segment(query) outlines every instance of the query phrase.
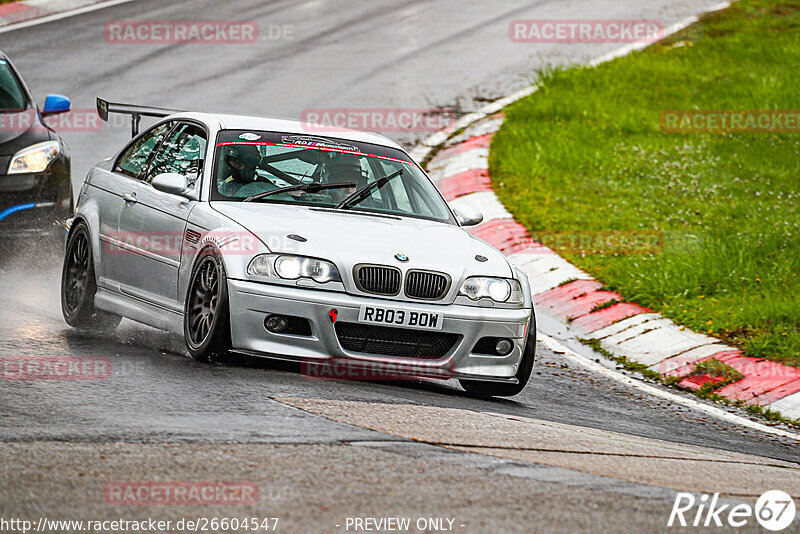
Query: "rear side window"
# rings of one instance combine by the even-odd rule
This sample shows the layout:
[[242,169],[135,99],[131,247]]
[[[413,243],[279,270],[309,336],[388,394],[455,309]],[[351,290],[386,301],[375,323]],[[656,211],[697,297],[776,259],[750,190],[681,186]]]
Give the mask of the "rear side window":
[[0,60],[0,111],[17,110],[23,110],[27,108],[27,99],[16,77],[10,68],[6,60]]
[[169,122],[159,125],[147,132],[129,147],[120,157],[117,161],[114,168],[115,171],[136,178],[138,178],[151,153],[169,131],[174,123]]
[[193,189],[202,171],[207,142],[207,136],[204,130],[197,126],[189,124],[180,124],[173,129],[154,155],[143,180],[151,184],[154,177],[163,173],[177,173],[187,177],[190,187]]

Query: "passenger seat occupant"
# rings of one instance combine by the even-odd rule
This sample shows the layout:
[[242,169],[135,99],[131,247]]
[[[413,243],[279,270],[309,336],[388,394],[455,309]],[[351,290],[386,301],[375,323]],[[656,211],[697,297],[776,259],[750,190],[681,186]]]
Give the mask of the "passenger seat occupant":
[[[246,187],[256,182],[258,176],[256,170],[261,160],[261,153],[255,145],[236,145],[224,149],[224,160],[223,171],[218,175],[224,178],[218,184],[218,191],[222,194],[229,197],[245,197],[250,196],[252,187]],[[268,187],[259,187],[256,193],[270,188]]]

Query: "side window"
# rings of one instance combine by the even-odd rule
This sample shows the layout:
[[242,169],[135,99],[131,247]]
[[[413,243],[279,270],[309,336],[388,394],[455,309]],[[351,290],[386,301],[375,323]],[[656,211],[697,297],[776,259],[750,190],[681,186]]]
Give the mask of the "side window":
[[152,151],[163,138],[173,125],[173,123],[164,123],[154,128],[146,133],[123,153],[117,161],[114,167],[114,171],[136,178],[138,178]]
[[9,110],[25,110],[28,106],[27,99],[14,74],[5,60],[0,60],[0,110],[4,111]]
[[207,136],[203,129],[197,126],[189,124],[180,124],[172,130],[155,154],[144,178],[146,182],[150,183],[156,175],[167,173],[177,173],[187,177],[190,188],[194,188],[199,178],[202,173],[207,142]]

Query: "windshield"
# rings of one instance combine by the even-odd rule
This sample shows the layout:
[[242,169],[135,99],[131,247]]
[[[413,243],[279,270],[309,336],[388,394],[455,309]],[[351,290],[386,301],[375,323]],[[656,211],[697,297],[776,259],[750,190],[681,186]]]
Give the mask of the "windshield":
[[[282,203],[422,218],[453,223],[452,216],[443,198],[420,169],[402,151],[388,147],[338,139],[270,132],[226,131],[221,132],[217,145],[212,193],[212,200],[245,201],[256,203]],[[355,198],[351,195],[358,191],[363,192]],[[274,191],[280,188],[286,191]]]
[[6,60],[0,59],[0,112],[5,111],[19,111],[27,108],[27,100],[24,93]]

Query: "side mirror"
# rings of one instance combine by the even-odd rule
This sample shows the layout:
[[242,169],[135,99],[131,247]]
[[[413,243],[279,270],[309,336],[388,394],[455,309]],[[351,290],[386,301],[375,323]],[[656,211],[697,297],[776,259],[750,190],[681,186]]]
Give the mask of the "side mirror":
[[66,96],[55,94],[51,94],[46,97],[44,106],[41,112],[43,116],[49,115],[53,115],[68,112],[71,110],[72,105],[70,99]]
[[187,178],[181,174],[175,173],[164,173],[154,177],[151,184],[154,189],[165,193],[184,196],[189,186]]
[[459,225],[465,227],[477,225],[483,221],[483,214],[478,210],[470,206],[460,206],[453,209],[457,221]]

